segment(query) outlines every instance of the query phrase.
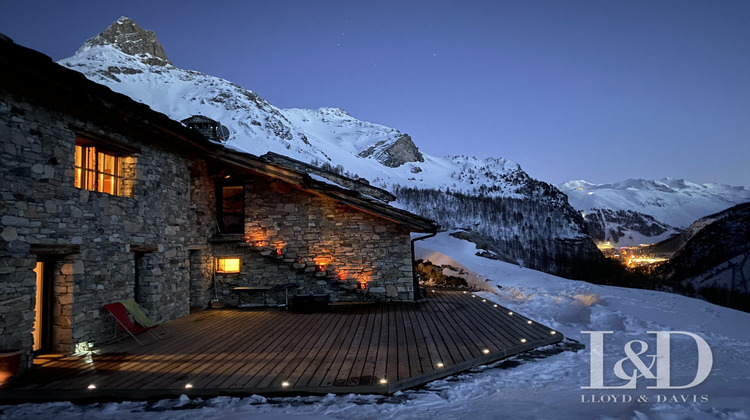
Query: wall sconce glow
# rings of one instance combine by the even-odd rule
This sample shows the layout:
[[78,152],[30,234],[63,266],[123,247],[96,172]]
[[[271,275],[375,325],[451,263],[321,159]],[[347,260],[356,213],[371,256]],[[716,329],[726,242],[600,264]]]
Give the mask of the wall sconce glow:
[[489,354],[490,352],[490,350],[488,349],[484,349],[482,350],[483,354]]
[[549,333],[552,335],[556,335],[556,330],[555,332],[554,330]]
[[472,294],[472,296],[471,294],[472,298],[477,298],[475,297],[477,296]]
[[465,294],[468,292],[464,291],[462,292]]
[[380,379],[379,383],[382,384],[387,384],[387,382],[388,382],[386,378],[382,378],[384,379]]
[[95,384],[92,384],[88,385],[87,389],[96,389],[96,385]]
[[290,385],[291,384],[287,381],[285,381],[281,383],[281,386],[284,387],[289,387]]
[[495,304],[492,306],[496,308],[499,306],[496,304]]
[[511,316],[514,314],[512,313],[514,312],[510,311],[509,310],[508,315],[512,315]]
[[186,389],[190,389],[193,388],[193,385],[189,383],[188,382],[185,386]]
[[240,258],[233,257],[231,258],[217,258],[216,271],[218,273],[240,273],[241,262]]
[[486,299],[482,299],[482,302],[487,302],[487,300]]
[[441,362],[439,362],[435,365],[439,368],[445,367],[443,366],[445,365]]
[[527,320],[527,324],[531,325],[533,322],[531,320]]
[[527,340],[525,338],[521,338],[520,341],[522,343],[526,343]]

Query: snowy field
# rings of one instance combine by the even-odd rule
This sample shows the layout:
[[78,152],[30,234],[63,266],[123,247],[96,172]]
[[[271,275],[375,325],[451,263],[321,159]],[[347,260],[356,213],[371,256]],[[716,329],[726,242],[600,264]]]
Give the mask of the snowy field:
[[[68,402],[11,406],[0,406],[0,419],[32,418],[59,419],[191,419],[195,418],[226,419],[455,419],[748,419],[750,411],[750,315],[681,296],[657,292],[602,286],[567,280],[543,273],[477,257],[474,245],[440,233],[436,238],[418,242],[418,257],[460,268],[470,273],[470,281],[482,289],[478,294],[543,323],[586,345],[584,351],[568,351],[533,361],[523,356],[429,384],[426,388],[398,393],[392,397],[356,395],[265,399],[261,397],[241,398],[221,397],[203,401],[185,397],[153,403],[129,402],[77,406]],[[591,337],[597,334],[581,331],[604,331],[601,362],[594,362],[600,369],[602,385],[619,389],[581,389],[592,385]],[[694,334],[700,339],[684,334],[670,334],[671,352],[648,331],[676,331]],[[706,369],[706,352],[700,353],[699,339],[710,348],[710,373],[700,382],[699,363],[701,356]],[[657,350],[671,357],[653,360]],[[668,383],[658,383],[666,373]],[[621,388],[630,382],[633,388]]]

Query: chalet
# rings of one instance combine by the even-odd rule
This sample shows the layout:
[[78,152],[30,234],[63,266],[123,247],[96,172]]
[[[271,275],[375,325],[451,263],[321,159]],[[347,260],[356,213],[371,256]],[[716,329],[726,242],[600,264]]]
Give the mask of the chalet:
[[[406,301],[415,299],[411,232],[432,233],[437,227],[434,222],[392,207],[372,194],[343,187],[296,161],[266,158],[231,150],[182,124],[53,62],[49,57],[20,46],[0,34],[0,349],[22,350],[26,365],[35,352],[71,352],[81,343],[103,343],[113,338],[113,323],[100,311],[104,304],[134,297],[156,320],[165,321],[189,315],[191,307],[206,307],[214,297],[230,306],[238,304],[233,287],[295,284],[294,295],[325,295],[332,301],[359,300]],[[265,296],[268,302],[282,302],[283,292]]]

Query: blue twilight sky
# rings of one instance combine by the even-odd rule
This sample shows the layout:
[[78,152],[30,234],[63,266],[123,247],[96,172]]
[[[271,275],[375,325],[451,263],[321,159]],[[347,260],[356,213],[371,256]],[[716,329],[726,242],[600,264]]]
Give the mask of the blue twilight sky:
[[130,17],[143,27],[155,31],[174,65],[222,77],[250,89],[278,107],[341,107],[357,118],[390,126],[410,134],[421,150],[438,156],[459,154],[504,157],[519,163],[532,176],[555,184],[577,178],[599,183],[635,178],[677,177],[701,183],[710,181],[750,187],[750,0],[512,1],[266,0],[230,1],[72,1],[0,0],[0,31],[19,43],[47,54],[56,60],[71,56],[84,41],[100,32],[121,16]]

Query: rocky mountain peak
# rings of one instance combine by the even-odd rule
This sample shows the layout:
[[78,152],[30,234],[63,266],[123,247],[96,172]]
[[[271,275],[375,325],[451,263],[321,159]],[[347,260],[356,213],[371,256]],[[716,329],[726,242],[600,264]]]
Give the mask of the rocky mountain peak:
[[85,42],[81,48],[84,49],[99,46],[111,45],[126,54],[138,57],[143,63],[151,65],[172,65],[171,61],[169,60],[163,47],[159,42],[154,31],[143,29],[131,19],[126,17],[121,17],[99,34]]

